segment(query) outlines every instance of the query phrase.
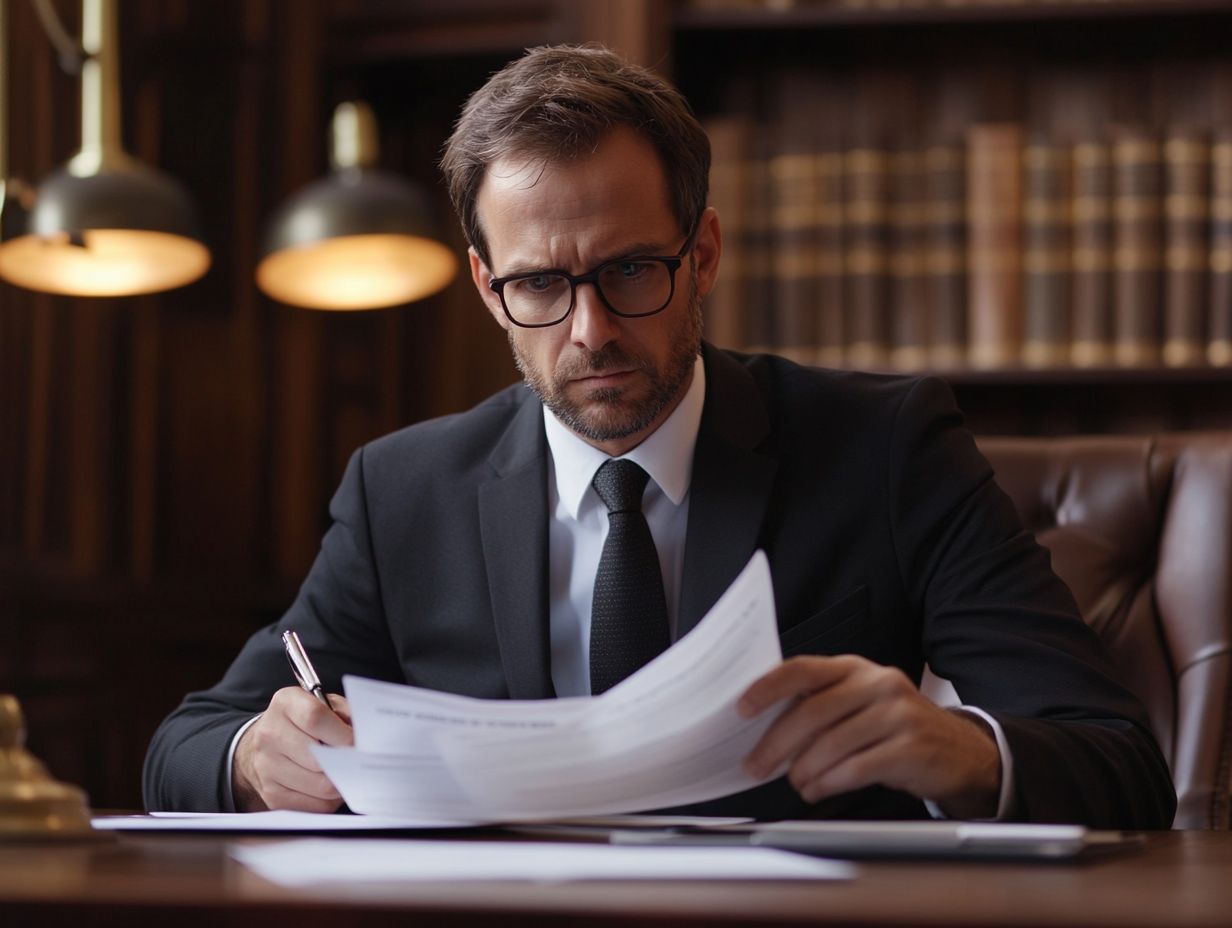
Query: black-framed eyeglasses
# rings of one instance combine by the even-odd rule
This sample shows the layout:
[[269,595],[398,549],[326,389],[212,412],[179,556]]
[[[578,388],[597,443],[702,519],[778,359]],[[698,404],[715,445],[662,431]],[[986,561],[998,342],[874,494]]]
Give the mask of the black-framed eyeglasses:
[[564,321],[575,308],[578,284],[592,283],[603,306],[616,315],[627,318],[647,317],[660,312],[669,305],[674,295],[676,272],[694,245],[699,224],[695,222],[680,251],[670,256],[636,255],[617,258],[603,263],[583,274],[575,276],[559,269],[550,269],[490,279],[489,285],[500,297],[506,317],[515,325],[527,328],[549,327]]

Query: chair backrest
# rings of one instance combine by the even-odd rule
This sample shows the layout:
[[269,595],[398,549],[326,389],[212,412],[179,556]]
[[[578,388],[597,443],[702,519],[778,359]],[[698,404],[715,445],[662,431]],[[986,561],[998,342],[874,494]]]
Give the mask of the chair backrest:
[[985,438],[978,442],[1028,527],[1051,552],[1053,567],[1072,589],[1084,619],[1097,630],[1109,648],[1125,682],[1145,702],[1156,735],[1170,765],[1179,797],[1175,828],[1229,828],[1232,785],[1232,451],[1232,433],[1175,433],[1147,437]]

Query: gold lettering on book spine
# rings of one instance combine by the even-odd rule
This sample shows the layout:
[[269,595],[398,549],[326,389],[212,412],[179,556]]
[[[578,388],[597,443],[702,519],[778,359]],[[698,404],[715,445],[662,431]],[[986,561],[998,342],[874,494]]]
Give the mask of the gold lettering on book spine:
[[1207,359],[1210,364],[1218,366],[1232,366],[1232,136],[1225,134],[1214,141],[1211,147],[1211,219],[1209,319],[1209,341],[1207,347]]
[[1162,358],[1165,365],[1175,367],[1200,364],[1205,360],[1209,253],[1207,218],[1209,214],[1210,146],[1205,137],[1186,132],[1171,136],[1164,144],[1165,181],[1164,214],[1164,336]]

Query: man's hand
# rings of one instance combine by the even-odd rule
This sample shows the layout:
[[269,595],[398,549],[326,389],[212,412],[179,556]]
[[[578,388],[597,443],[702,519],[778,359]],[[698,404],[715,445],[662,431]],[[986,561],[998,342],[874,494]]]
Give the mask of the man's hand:
[[788,779],[806,802],[814,803],[830,796],[878,783],[936,802],[947,816],[955,818],[990,818],[996,814],[1000,787],[1000,755],[992,734],[981,720],[971,715],[943,710],[927,699],[903,673],[854,656],[790,658],[750,686],[736,706],[743,717],[751,717],[786,699],[794,701],[767,731],[744,764],[750,774],[762,779],[786,763]]
[[344,746],[354,743],[347,700],[331,693],[328,698],[334,711],[330,711],[312,695],[298,687],[287,687],[276,692],[264,714],[245,731],[236,747],[233,759],[232,788],[236,808],[242,812],[283,809],[326,813],[336,811],[342,803],[342,798],[330,780],[325,776],[310,749],[313,743]]

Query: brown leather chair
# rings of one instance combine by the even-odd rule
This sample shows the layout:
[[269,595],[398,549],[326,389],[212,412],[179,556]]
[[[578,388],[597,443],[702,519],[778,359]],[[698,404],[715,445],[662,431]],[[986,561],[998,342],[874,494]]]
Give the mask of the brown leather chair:
[[1071,587],[1085,620],[1101,634],[1129,686],[1146,703],[1155,733],[1171,767],[1178,794],[1175,828],[1229,828],[1232,785],[1232,433],[1178,433],[1146,437],[986,438],[978,442],[1027,525],[1051,551],[1053,567]]

